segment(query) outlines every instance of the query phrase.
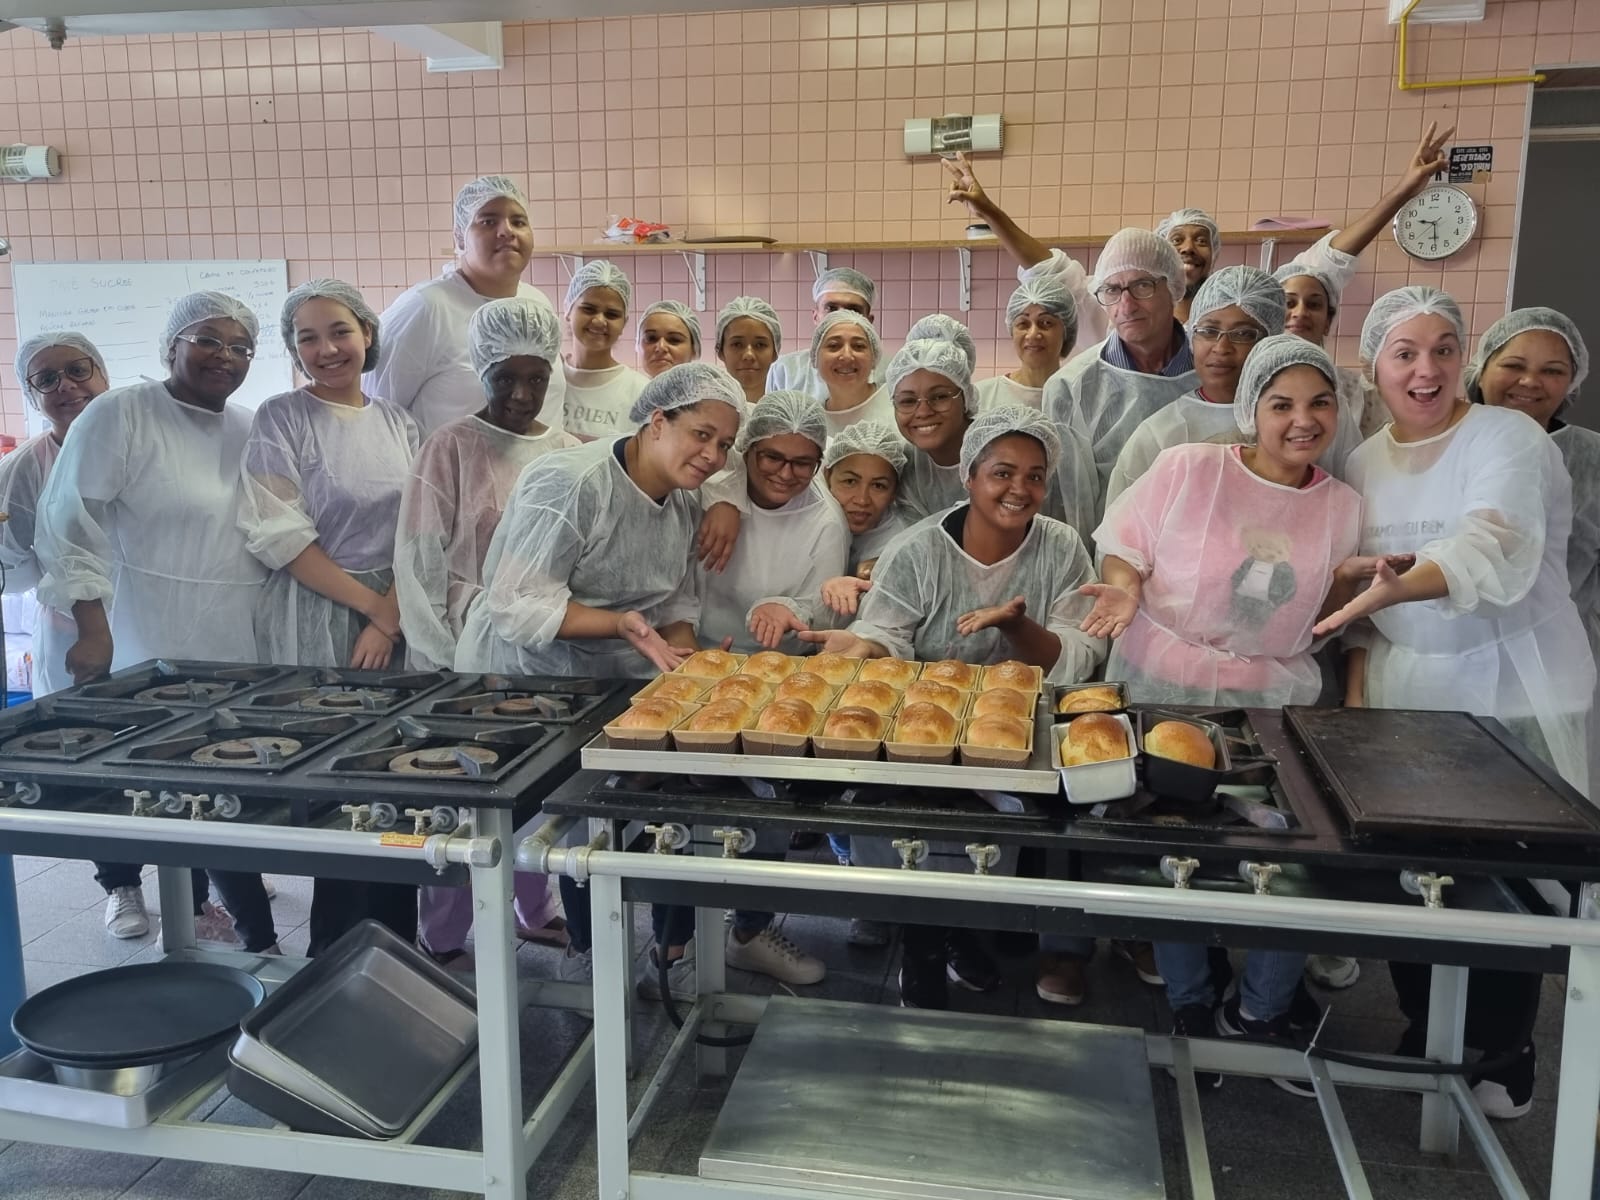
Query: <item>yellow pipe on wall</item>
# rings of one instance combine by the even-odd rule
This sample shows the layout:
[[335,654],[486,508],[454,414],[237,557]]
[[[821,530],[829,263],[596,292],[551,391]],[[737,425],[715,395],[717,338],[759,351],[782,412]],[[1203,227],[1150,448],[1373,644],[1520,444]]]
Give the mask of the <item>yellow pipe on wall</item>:
[[1422,0],[1411,0],[1399,18],[1398,89],[1404,91],[1449,88],[1543,83],[1547,77],[1541,73],[1519,76],[1461,79],[1446,81],[1412,82],[1407,79],[1408,40],[1409,21],[1412,13]]

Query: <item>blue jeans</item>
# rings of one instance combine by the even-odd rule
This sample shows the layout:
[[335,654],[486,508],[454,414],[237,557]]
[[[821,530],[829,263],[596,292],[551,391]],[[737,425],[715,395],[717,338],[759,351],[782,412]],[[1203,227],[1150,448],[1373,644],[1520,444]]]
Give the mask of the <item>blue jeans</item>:
[[1040,952],[1058,955],[1087,962],[1094,955],[1095,939],[1091,936],[1045,932],[1040,934]]
[[[1305,964],[1306,955],[1294,952],[1250,951],[1246,957],[1240,992],[1241,1007],[1253,1020],[1271,1020],[1287,1012]],[[1214,1007],[1217,1001],[1211,981],[1207,948],[1199,943],[1158,943],[1154,945],[1156,963],[1165,982],[1169,1005],[1174,1011],[1191,1006]]]

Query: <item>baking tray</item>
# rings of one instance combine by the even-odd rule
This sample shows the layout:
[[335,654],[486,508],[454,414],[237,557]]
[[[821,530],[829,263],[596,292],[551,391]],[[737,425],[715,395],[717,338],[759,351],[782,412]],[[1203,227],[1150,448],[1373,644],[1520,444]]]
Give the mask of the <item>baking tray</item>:
[[394,1137],[404,1130],[477,1049],[477,1023],[472,992],[376,921],[366,919],[296,975],[244,1019],[229,1056],[233,1070],[247,1073],[264,1087],[252,1088],[248,1103],[292,1125],[306,1120],[308,1110],[319,1111],[351,1130],[370,1137]]
[[1355,835],[1375,834],[1458,841],[1600,843],[1600,814],[1550,767],[1537,758],[1495,720],[1459,712],[1287,706],[1284,710],[1287,726],[1305,752],[1321,787],[1341,808]]

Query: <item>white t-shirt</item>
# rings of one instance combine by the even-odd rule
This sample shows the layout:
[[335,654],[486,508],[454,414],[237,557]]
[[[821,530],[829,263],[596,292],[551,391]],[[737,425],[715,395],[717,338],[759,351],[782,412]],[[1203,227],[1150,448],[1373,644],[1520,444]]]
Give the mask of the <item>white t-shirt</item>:
[[566,385],[563,409],[563,421],[566,431],[583,441],[626,434],[634,430],[628,419],[633,403],[649,380],[636,369],[620,364],[597,370],[577,368],[563,362],[561,371]]
[[1042,411],[1044,387],[1034,388],[1023,386],[1003,374],[977,382],[978,408],[980,412],[1004,405],[1014,405]]

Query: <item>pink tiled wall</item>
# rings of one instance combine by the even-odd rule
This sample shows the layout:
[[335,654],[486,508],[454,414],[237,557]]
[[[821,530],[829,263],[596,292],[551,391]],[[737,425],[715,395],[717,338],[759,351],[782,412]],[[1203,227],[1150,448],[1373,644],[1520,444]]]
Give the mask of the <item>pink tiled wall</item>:
[[[1440,268],[1412,264],[1383,238],[1347,298],[1338,350],[1345,362],[1370,295],[1408,280],[1440,283],[1457,293],[1480,330],[1504,308],[1528,94],[1525,87],[1396,91],[1394,35],[1383,0],[933,0],[918,2],[507,26],[504,71],[430,76],[410,53],[365,30],[73,41],[60,53],[26,30],[0,34],[0,139],[58,146],[66,176],[53,184],[0,185],[0,225],[17,261],[287,257],[292,282],[330,272],[354,280],[381,304],[438,269],[447,254],[450,198],[461,179],[504,170],[528,183],[538,239],[546,245],[589,241],[613,211],[664,220],[691,234],[767,233],[786,242],[916,240],[959,236],[965,213],[944,205],[939,164],[901,155],[902,121],[945,112],[1003,112],[1007,149],[982,172],[1007,207],[1037,233],[1081,240],[1194,202],[1236,229],[1267,213],[1315,214],[1338,223],[1371,203],[1405,160],[1428,118],[1460,123],[1459,141],[1495,143],[1496,176],[1473,190],[1484,207],[1481,241]],[[1600,4],[1592,0],[1490,0],[1484,23],[1417,30],[1412,76],[1434,79],[1600,61]],[[839,253],[882,279],[883,330],[891,343],[921,310],[955,307],[953,256],[949,251]],[[803,256],[714,256],[710,305],[742,291],[768,295],[785,315],[793,344],[808,333],[809,266]],[[1009,360],[995,316],[1009,271],[994,250],[974,255],[974,327],[988,365]],[[630,259],[641,299],[690,294],[680,260]],[[20,397],[8,369],[0,386],[0,428],[21,430]],[[13,349],[9,267],[0,264],[0,358]],[[565,276],[554,258],[536,259],[534,280],[558,292]]]

